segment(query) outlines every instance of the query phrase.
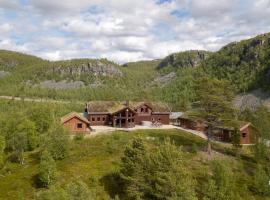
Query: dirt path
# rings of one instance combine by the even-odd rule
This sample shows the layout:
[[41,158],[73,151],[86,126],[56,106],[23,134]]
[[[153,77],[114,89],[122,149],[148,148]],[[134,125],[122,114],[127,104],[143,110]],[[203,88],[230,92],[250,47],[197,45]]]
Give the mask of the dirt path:
[[200,137],[204,139],[207,139],[206,135],[203,133],[199,131],[196,131],[188,129],[184,129],[178,126],[170,125],[164,125],[160,127],[156,128],[155,127],[151,127],[136,125],[135,127],[131,128],[118,128],[106,126],[91,126],[93,129],[94,131],[88,136],[94,136],[102,134],[106,134],[111,133],[117,130],[127,131],[144,130],[150,130],[152,129],[161,130],[176,129],[184,131]]
[[19,101],[35,102],[42,103],[46,102],[51,103],[60,103],[65,104],[74,103],[79,104],[83,104],[86,102],[77,101],[73,101],[57,100],[50,99],[34,98],[30,98],[26,97],[24,98],[20,97],[4,96],[0,96],[0,99],[12,100]]

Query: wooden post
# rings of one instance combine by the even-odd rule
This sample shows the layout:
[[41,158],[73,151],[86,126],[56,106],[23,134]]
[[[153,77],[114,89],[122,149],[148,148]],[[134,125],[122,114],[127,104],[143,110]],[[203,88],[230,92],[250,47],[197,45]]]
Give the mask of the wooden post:
[[128,109],[126,109],[125,118],[125,128],[128,128]]
[[116,120],[114,115],[113,117],[113,126],[114,128],[116,124]]

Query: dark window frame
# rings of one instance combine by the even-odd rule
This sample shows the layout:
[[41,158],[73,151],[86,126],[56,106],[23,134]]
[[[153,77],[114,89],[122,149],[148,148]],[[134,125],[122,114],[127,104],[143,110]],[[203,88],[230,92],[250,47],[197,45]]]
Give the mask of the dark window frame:
[[83,123],[77,123],[77,127],[78,129],[82,129],[83,127]]

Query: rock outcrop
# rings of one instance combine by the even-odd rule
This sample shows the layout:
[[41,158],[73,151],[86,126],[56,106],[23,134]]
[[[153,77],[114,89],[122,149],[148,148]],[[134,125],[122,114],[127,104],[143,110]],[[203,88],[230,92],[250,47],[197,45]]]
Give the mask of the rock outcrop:
[[161,75],[157,77],[153,80],[151,85],[160,85],[164,86],[168,84],[170,81],[176,77],[176,73],[175,72],[171,72],[171,73],[165,75]]
[[84,74],[88,75],[101,76],[115,77],[119,76],[122,77],[123,75],[122,71],[115,66],[115,65],[108,63],[104,63],[100,61],[96,61],[98,62],[89,62],[77,64],[72,64],[72,63],[53,67],[53,73],[59,74],[62,75],[80,75]]
[[178,68],[190,67],[194,67],[198,66],[201,62],[208,58],[211,53],[212,52],[196,50],[190,50],[192,51],[188,51],[176,53],[170,55],[163,59],[158,66],[158,68],[162,68],[170,66]]
[[70,81],[64,80],[57,82],[54,80],[47,80],[42,82],[38,85],[42,88],[57,89],[74,89],[78,88],[85,87],[85,86],[84,82],[80,81]]

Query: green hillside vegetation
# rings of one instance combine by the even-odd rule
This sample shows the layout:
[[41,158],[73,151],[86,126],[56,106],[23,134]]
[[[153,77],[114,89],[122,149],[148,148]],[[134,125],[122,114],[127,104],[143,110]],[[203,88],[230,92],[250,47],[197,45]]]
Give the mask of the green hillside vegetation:
[[[210,161],[206,151],[206,141],[189,133],[178,130],[140,130],[131,132],[119,131],[109,134],[104,134],[94,137],[84,137],[80,135],[70,139],[67,132],[58,125],[60,117],[71,110],[82,111],[81,105],[71,104],[34,103],[19,101],[8,101],[0,100],[0,199],[71,199],[79,195],[83,199],[129,199],[136,194],[144,199],[164,199],[163,197],[179,198],[185,195],[187,200],[205,198],[214,200],[216,195],[225,200],[228,195],[233,199],[265,199],[269,198],[268,177],[268,149],[262,144],[239,148],[228,144],[212,143],[213,155]],[[270,114],[266,109],[262,108],[255,113],[242,113],[242,118],[253,122],[254,126],[259,128],[260,137],[269,138],[267,130],[269,123]],[[140,189],[136,185],[138,180],[140,184]]]
[[105,59],[80,59],[52,62],[40,59],[36,57],[9,51],[0,50],[0,72],[5,73],[5,76],[0,76],[0,95],[19,96],[85,101],[94,100],[121,100],[128,99],[136,101],[148,100],[157,101],[163,101],[169,103],[173,110],[185,110],[189,108],[192,102],[196,101],[198,96],[194,88],[195,81],[202,76],[208,76],[228,80],[234,87],[237,92],[245,92],[252,89],[261,88],[268,90],[269,85],[270,35],[269,33],[254,38],[233,43],[226,46],[215,52],[199,51],[195,50],[175,53],[159,60],[133,62],[122,65],[117,64]]
[[248,91],[248,90],[260,87],[265,89],[269,89],[269,82],[270,52],[270,32],[250,39],[238,42],[232,43],[224,47],[220,50],[212,55],[203,63],[203,67],[206,73],[214,77],[228,80],[240,91]]

